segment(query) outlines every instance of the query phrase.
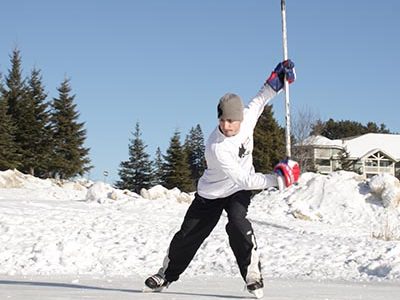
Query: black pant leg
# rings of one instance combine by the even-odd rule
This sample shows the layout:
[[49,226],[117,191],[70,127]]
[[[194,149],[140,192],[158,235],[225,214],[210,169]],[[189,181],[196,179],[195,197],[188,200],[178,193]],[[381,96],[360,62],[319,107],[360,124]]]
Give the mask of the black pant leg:
[[174,236],[171,242],[166,259],[165,259],[163,268],[166,279],[171,282],[177,280],[187,267],[197,251],[203,242],[209,235],[218,222],[223,209],[223,201],[218,199],[214,200],[208,200],[201,197],[196,194],[195,198],[189,208],[179,231]]
[[231,195],[229,201],[226,202],[225,209],[228,215],[228,223],[225,227],[229,237],[229,242],[237,261],[241,275],[246,282],[256,281],[261,279],[261,270],[259,256],[257,250],[257,246],[255,237],[252,226],[247,217],[247,213],[250,202],[251,192],[249,191],[241,191]]

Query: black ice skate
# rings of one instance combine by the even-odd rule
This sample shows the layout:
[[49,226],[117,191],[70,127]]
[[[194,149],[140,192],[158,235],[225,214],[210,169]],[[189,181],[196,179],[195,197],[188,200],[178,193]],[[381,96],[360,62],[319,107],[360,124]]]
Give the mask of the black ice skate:
[[145,280],[145,285],[144,292],[161,292],[164,288],[168,288],[168,287],[170,284],[163,276],[159,274],[156,274],[149,277]]

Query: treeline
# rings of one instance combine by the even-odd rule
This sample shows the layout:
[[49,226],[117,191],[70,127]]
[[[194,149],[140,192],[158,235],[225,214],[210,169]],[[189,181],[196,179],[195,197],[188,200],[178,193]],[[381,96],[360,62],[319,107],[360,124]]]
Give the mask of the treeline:
[[28,76],[24,77],[22,73],[22,61],[20,52],[16,47],[10,56],[11,67],[5,77],[0,72],[0,170],[14,169],[42,178],[54,178],[67,179],[78,175],[82,175],[90,169],[89,148],[85,148],[86,132],[83,122],[78,122],[79,114],[74,101],[75,95],[71,94],[72,89],[68,78],[64,79],[57,88],[58,96],[49,100],[44,86],[40,68],[33,68]]
[[386,126],[385,124],[380,124],[379,126],[373,122],[369,122],[365,125],[359,122],[347,120],[336,121],[332,119],[328,119],[330,120],[324,122],[320,120],[316,121],[312,128],[311,135],[321,135],[330,139],[341,139],[350,137],[357,136],[369,133],[379,133],[390,134],[391,132]]

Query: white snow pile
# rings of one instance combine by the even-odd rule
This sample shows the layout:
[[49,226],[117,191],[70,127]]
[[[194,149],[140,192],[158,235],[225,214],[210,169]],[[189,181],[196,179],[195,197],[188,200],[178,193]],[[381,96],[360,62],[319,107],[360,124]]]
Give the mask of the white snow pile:
[[86,201],[91,202],[105,203],[105,202],[128,199],[141,197],[135,193],[128,190],[119,190],[114,188],[110,185],[103,182],[96,182],[91,185],[88,189],[86,195]]
[[[144,277],[157,271],[162,262],[171,238],[180,226],[193,194],[183,193],[177,189],[168,190],[161,186],[141,190],[141,195],[128,191],[119,190],[103,182],[76,181],[62,182],[43,180],[11,170],[0,172],[0,275],[57,275],[64,274],[100,276],[122,275],[127,276],[139,275]],[[390,175],[378,175],[369,180],[365,180],[355,173],[341,171],[326,175],[310,173],[302,174],[299,184],[284,191],[264,191],[253,197],[248,216],[256,233],[258,246],[262,260],[264,277],[281,278],[364,280],[400,280],[400,232],[399,181]],[[202,245],[184,276],[206,275],[211,276],[240,276],[225,230],[227,218],[224,213],[215,229]]]
[[140,195],[144,198],[147,199],[151,200],[164,199],[175,199],[179,202],[185,202],[189,203],[193,200],[194,196],[193,194],[189,194],[184,192],[182,192],[177,188],[175,188],[171,190],[169,190],[164,187],[160,185],[157,185],[149,189],[141,189]]
[[132,198],[137,198],[141,197],[145,199],[152,200],[168,199],[173,200],[179,203],[182,202],[190,203],[193,199],[194,195],[183,192],[176,188],[169,190],[159,184],[149,189],[142,188],[140,192],[140,196],[137,194],[128,190],[119,190],[114,188],[110,185],[103,182],[94,183],[88,188],[86,196],[86,201],[93,202],[103,203],[108,202],[114,200],[126,200]]
[[376,194],[380,199],[381,197],[384,207],[400,207],[400,183],[398,179],[390,175],[386,174],[383,174],[378,176],[373,177],[369,183],[369,187],[371,188],[371,192]]
[[32,176],[24,174],[16,170],[6,170],[8,171],[0,172],[0,188],[20,188],[24,187],[29,188],[29,186],[38,187],[48,187],[52,186],[52,182],[49,180],[41,180]]
[[[87,187],[93,183],[84,180],[74,181],[60,181],[49,179],[43,180],[30,175],[24,174],[16,170],[8,170],[6,171],[0,172],[0,190],[4,191],[0,195],[0,200],[3,197],[11,197],[16,200],[29,198],[38,199],[66,200],[81,199],[81,197],[87,193]],[[25,191],[22,194],[21,191]]]

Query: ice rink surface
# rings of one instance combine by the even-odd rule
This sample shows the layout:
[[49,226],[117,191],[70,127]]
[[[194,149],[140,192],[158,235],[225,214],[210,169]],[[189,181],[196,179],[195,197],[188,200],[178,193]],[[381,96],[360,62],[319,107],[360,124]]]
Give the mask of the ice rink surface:
[[[136,277],[132,278],[122,277],[102,278],[59,276],[46,277],[46,276],[25,277],[1,276],[0,281],[0,299],[12,299],[16,300],[37,299],[43,300],[64,299],[129,300],[159,300],[166,299],[170,300],[197,299],[205,300],[226,299],[249,299],[253,297],[244,290],[241,278],[186,277],[172,285],[161,293],[143,293],[143,278]],[[264,299],[275,300],[386,300],[400,300],[400,282],[354,282],[320,281],[277,279],[265,279]]]

